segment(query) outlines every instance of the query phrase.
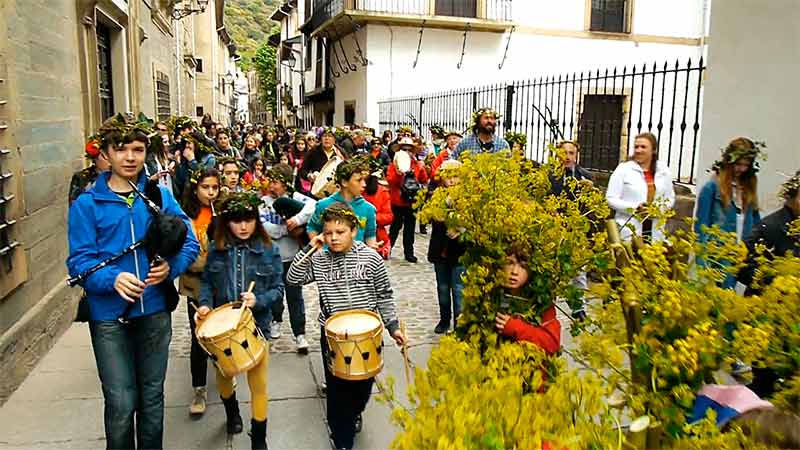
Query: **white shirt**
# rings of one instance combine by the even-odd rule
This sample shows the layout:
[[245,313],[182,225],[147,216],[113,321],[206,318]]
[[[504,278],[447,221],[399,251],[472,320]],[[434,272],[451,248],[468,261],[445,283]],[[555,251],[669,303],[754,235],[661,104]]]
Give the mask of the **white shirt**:
[[[623,240],[630,240],[633,233],[625,224],[632,225],[638,235],[642,235],[642,222],[632,216],[632,212],[640,205],[647,202],[648,191],[643,169],[634,161],[627,161],[619,165],[611,175],[606,193],[606,198],[610,207],[616,211],[615,220],[621,227],[620,235]],[[664,163],[658,162],[654,178],[655,190],[654,203],[664,204],[665,210],[673,207],[675,200],[675,194],[670,170]],[[664,240],[663,225],[658,221],[654,221],[652,239],[656,241]]]

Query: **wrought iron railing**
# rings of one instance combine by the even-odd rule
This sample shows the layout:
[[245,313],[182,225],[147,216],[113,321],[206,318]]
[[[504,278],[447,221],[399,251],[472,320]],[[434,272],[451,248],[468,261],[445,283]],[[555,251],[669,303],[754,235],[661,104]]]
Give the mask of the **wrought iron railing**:
[[427,16],[432,15],[440,15],[498,21],[512,21],[512,0],[485,0],[485,10],[479,15],[478,0],[437,0],[434,11],[429,10],[430,4],[429,0],[318,0],[313,2],[313,12],[309,22],[305,27],[308,31],[312,31],[322,26],[327,21],[348,9],[359,11],[390,14]]
[[473,88],[459,89],[410,97],[390,99],[379,102],[379,125],[381,130],[394,129],[401,125],[412,125],[419,128],[421,133],[430,138],[429,127],[435,125],[458,130],[466,130],[472,111],[484,106],[496,108],[502,116],[498,122],[497,133],[512,131],[528,135],[526,153],[529,158],[542,161],[546,158],[548,144],[564,138],[578,141],[581,145],[582,166],[610,173],[628,154],[636,134],[647,131],[654,133],[659,139],[659,159],[669,165],[676,180],[690,184],[695,184],[697,155],[700,132],[704,63],[701,58],[699,62],[649,64],[543,77]]

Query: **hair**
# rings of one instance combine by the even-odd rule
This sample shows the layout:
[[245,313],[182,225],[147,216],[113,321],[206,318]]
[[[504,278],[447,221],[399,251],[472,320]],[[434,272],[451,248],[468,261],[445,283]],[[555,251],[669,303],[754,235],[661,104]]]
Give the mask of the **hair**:
[[135,142],[142,142],[147,148],[149,145],[149,139],[147,135],[144,131],[138,129],[134,129],[129,132],[123,135],[121,139],[121,145],[129,144]]
[[784,449],[800,449],[800,417],[791,413],[782,411],[776,408],[759,408],[744,413],[730,421],[723,427],[723,431],[728,431],[734,426],[740,427],[745,434],[762,443]]
[[224,134],[225,135],[229,138],[231,137],[230,132],[228,129],[223,128],[219,128],[217,129],[216,138],[218,139],[220,135]]
[[254,220],[256,224],[254,232],[248,240],[249,241],[255,239],[261,240],[265,246],[270,246],[272,241],[263,226],[257,214],[253,217],[241,217],[230,218],[232,217],[219,216],[219,221],[214,227],[214,234],[213,238],[215,243],[215,248],[220,251],[225,250],[228,242],[233,242],[235,238],[229,230],[229,226],[230,222],[238,220]]
[[574,146],[575,147],[577,152],[580,153],[581,148],[580,144],[576,141],[572,140],[563,140],[558,143],[557,149],[558,148],[562,148],[566,145],[570,144]]
[[793,176],[789,178],[782,184],[781,188],[780,195],[785,201],[789,201],[797,197],[798,193],[800,190],[800,169]]
[[351,206],[348,205],[342,202],[335,202],[326,208],[321,215],[321,219],[323,224],[334,221],[343,221],[348,223],[351,230],[357,228],[358,224],[358,220]]
[[241,173],[241,168],[239,164],[236,160],[231,158],[232,159],[226,159],[219,162],[220,167],[224,170],[224,166],[232,164],[237,166],[237,170],[238,168]]
[[391,141],[393,137],[393,134],[391,130],[389,128],[382,133],[382,137],[381,139],[383,142],[387,142],[387,138]]
[[248,168],[251,172],[251,173],[255,174],[255,167],[257,162],[262,162],[262,173],[266,173],[267,169],[267,165],[262,156],[258,155],[258,156],[254,157],[250,163]]
[[258,149],[258,142],[254,134],[250,133],[252,134],[249,134],[245,137],[244,142],[243,150],[247,150],[246,149],[247,140],[248,140],[252,139],[256,150]]
[[649,132],[641,133],[636,135],[634,141],[641,138],[647,140],[651,145],[653,152],[649,170],[651,173],[655,174],[657,168],[658,156],[658,142],[657,138],[654,134]]
[[203,205],[200,202],[197,196],[196,191],[197,187],[201,184],[204,179],[212,177],[217,179],[218,184],[221,184],[221,178],[218,170],[212,166],[208,168],[203,168],[191,175],[189,180],[187,182],[181,200],[181,207],[190,219],[196,219],[198,216]]
[[335,172],[334,181],[337,185],[350,180],[354,174],[368,170],[364,159],[356,157],[357,158],[352,158],[338,165]]
[[371,174],[367,177],[366,182],[365,193],[368,195],[374,195],[378,191],[379,187],[379,180],[377,176]]
[[305,137],[300,136],[296,136],[298,137],[295,137],[294,141],[291,146],[290,152],[296,156],[300,155],[299,149],[298,149],[297,145],[299,142],[303,142],[305,146],[304,152],[308,150],[308,143]]
[[[727,209],[731,203],[733,194],[734,168],[736,161],[727,162],[723,161],[718,173],[718,181],[723,207]],[[757,185],[758,181],[757,176],[753,173],[749,172],[737,181],[742,197],[742,204],[744,210],[750,205],[757,209]],[[755,148],[755,144],[748,138],[739,137],[732,140],[729,144],[727,148],[737,150],[749,150]]]

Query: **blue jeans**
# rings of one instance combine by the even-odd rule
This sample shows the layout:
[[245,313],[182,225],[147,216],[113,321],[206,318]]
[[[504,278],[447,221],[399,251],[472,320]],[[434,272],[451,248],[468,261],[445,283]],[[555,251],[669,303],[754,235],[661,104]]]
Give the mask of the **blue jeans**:
[[[285,288],[285,296],[289,311],[289,318],[294,337],[305,333],[306,321],[305,313],[304,300],[302,292],[302,286],[288,284],[286,278],[292,261],[283,262],[283,280]],[[275,302],[271,307],[273,321],[282,322],[282,317],[284,310],[284,303],[282,298],[279,302]]]
[[462,297],[462,293],[464,286],[463,282],[461,278],[465,271],[464,266],[459,264],[439,263],[434,263],[434,267],[436,279],[438,300],[439,304],[441,321],[449,324],[451,318],[457,319],[461,311]]
[[164,384],[168,360],[171,335],[171,315],[165,311],[157,314],[134,319],[127,324],[112,321],[90,322],[91,339],[105,402],[104,419],[107,449],[161,449],[163,438],[164,406]]

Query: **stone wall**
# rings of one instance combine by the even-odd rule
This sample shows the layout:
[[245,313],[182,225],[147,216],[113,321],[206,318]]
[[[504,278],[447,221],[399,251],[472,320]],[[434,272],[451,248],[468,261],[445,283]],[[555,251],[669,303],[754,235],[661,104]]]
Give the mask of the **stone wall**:
[[40,0],[5,0],[0,3],[0,58],[5,65],[7,102],[5,112],[13,142],[11,158],[19,164],[19,190],[16,195],[17,211],[16,238],[22,243],[28,274],[26,280],[8,295],[0,299],[0,405],[5,400],[70,323],[73,317],[78,293],[65,287],[67,246],[66,235],[67,189],[72,172],[80,167],[83,144],[76,26],[78,22],[73,2]]

